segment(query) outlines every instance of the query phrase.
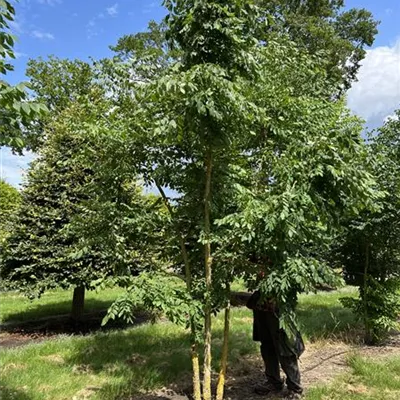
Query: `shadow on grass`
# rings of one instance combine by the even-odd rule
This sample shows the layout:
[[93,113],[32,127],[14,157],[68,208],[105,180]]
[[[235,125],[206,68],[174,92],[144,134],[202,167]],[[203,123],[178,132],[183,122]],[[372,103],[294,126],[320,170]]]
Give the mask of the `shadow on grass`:
[[297,313],[302,333],[306,340],[313,342],[320,340],[341,340],[345,342],[353,342],[358,341],[357,336],[360,332],[361,326],[356,317],[351,310],[345,308],[339,305],[335,306],[326,305],[300,304],[297,309]]
[[[105,333],[99,333],[80,342],[76,343],[74,350],[66,362],[76,369],[77,365],[82,366],[82,370],[95,374],[108,377],[97,395],[101,399],[108,400],[122,398],[149,399],[161,399],[169,397],[157,392],[146,395],[142,394],[166,387],[183,396],[191,392],[192,367],[190,357],[190,333],[169,323],[160,323],[155,325],[147,324],[140,327],[123,331],[116,331]],[[242,363],[247,365],[243,357],[258,352],[258,346],[252,340],[250,329],[233,329],[230,338],[230,364],[235,365]],[[214,356],[213,369],[218,371],[222,340],[222,330],[218,329],[214,331],[213,352]]]
[[64,301],[58,303],[41,305],[22,313],[10,314],[1,327],[1,331],[14,334],[29,335],[39,339],[42,336],[50,336],[60,334],[80,334],[84,335],[98,331],[108,331],[112,329],[122,329],[148,321],[151,317],[145,312],[138,310],[133,324],[129,324],[121,320],[111,321],[105,326],[101,326],[102,321],[111,302],[91,299],[85,307],[85,313],[81,321],[75,322],[65,310],[66,305],[70,306],[70,302]]
[[[72,304],[72,299],[70,300],[60,301],[51,303],[41,304],[32,302],[32,305],[26,311],[12,313],[3,317],[3,323],[35,321],[35,320],[42,319],[64,315],[70,315]],[[112,301],[105,301],[94,299],[87,299],[85,302],[85,313],[92,313],[97,311],[106,310],[112,303]]]
[[13,388],[9,388],[3,384],[4,383],[0,381],[0,396],[1,400],[31,400],[31,396],[30,398],[25,392]]
[[[189,348],[190,338],[186,332],[170,324],[158,324],[152,325],[148,324],[137,329],[131,329],[123,331],[114,331],[107,334],[99,333],[82,341],[77,342],[74,350],[67,362],[75,366],[79,365],[93,373],[107,376],[106,383],[98,393],[98,397],[102,399],[113,399],[137,394],[144,391],[148,391],[169,385],[174,382],[181,383],[186,382],[187,377],[190,384],[190,367]],[[179,387],[185,387],[185,384],[179,384]]]

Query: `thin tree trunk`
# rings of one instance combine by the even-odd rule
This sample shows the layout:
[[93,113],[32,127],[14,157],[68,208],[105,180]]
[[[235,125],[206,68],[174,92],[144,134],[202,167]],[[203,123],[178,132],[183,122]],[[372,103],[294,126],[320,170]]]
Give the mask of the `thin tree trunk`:
[[228,353],[229,332],[230,328],[230,300],[228,300],[228,303],[225,309],[224,328],[223,346],[222,348],[221,363],[218,381],[217,388],[217,393],[216,400],[223,400],[224,394],[224,388],[226,377]]
[[[201,400],[201,390],[200,367],[197,343],[193,342],[191,348],[191,356],[193,375],[193,400]],[[189,293],[191,293],[192,283],[192,278],[190,266],[184,238],[178,229],[177,229],[180,245],[182,258],[184,262],[185,270],[185,274],[186,286]],[[156,181],[156,185],[159,191],[170,214],[171,218],[173,218],[174,214],[173,210],[163,189]],[[191,325],[190,323],[192,337],[195,337],[195,330],[194,325],[191,320]]]
[[193,399],[196,400],[201,400],[201,394],[200,373],[200,366],[198,352],[196,343],[195,343],[193,344],[192,345],[191,351],[191,355],[193,374]]
[[206,287],[205,310],[204,333],[204,342],[203,389],[203,396],[204,400],[211,400],[211,338],[211,314],[212,274],[212,262],[210,236],[210,214],[211,192],[212,159],[211,150],[208,150],[206,160],[206,178],[204,199],[205,203],[204,208],[205,212],[204,217],[205,249],[205,275]]
[[72,304],[71,316],[74,321],[77,322],[81,321],[84,311],[85,290],[84,286],[78,286],[74,288]]
[[372,342],[372,337],[370,329],[368,310],[368,298],[367,294],[368,288],[369,261],[369,253],[370,245],[368,241],[367,240],[365,247],[365,263],[364,267],[363,296],[364,319],[365,333],[365,340],[368,345]]

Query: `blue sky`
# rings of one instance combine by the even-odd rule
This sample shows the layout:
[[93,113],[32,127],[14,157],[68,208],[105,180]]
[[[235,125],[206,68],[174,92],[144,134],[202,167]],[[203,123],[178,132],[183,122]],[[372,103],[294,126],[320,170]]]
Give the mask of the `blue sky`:
[[[16,5],[16,19],[12,26],[12,31],[18,38],[16,47],[17,59],[14,63],[15,71],[8,76],[7,80],[13,84],[25,79],[24,73],[28,59],[53,55],[64,58],[76,58],[86,60],[90,57],[97,59],[111,54],[108,46],[114,44],[122,35],[145,30],[150,19],[159,20],[166,14],[159,0],[20,0]],[[354,85],[348,95],[348,104],[351,109],[366,120],[367,126],[376,127],[400,105],[400,0],[346,0],[346,7],[363,7],[369,9],[381,23],[374,47],[369,50],[359,74],[359,82]],[[24,157],[13,156],[7,149],[1,149],[0,174],[10,183],[18,185],[32,155],[28,154]]]

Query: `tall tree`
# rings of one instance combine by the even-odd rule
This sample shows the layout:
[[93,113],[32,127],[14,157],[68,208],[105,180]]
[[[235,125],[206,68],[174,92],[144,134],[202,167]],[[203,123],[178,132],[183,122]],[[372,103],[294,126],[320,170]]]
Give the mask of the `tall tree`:
[[[327,243],[340,214],[365,207],[374,195],[372,176],[361,170],[366,154],[360,135],[361,122],[349,116],[342,101],[329,101],[337,91],[337,83],[327,78],[326,59],[310,55],[306,49],[299,48],[281,32],[271,32],[267,44],[257,39],[264,26],[263,12],[251,1],[167,1],[166,38],[171,48],[179,49],[179,59],[159,71],[153,78],[136,80],[136,64],[130,66],[128,58],[114,65],[114,74],[121,77],[122,87],[112,86],[116,101],[114,112],[121,124],[119,136],[101,139],[125,144],[131,158],[118,156],[121,161],[118,175],[130,170],[158,188],[169,212],[175,239],[181,250],[181,264],[173,266],[173,279],[184,274],[187,288],[184,296],[180,291],[175,300],[156,298],[153,306],[165,310],[179,322],[171,308],[179,308],[190,315],[187,326],[191,328],[193,341],[192,352],[195,400],[201,397],[198,353],[200,344],[199,328],[203,328],[204,351],[203,380],[203,399],[211,399],[211,313],[226,307],[226,330],[217,396],[223,397],[229,327],[229,286],[235,274],[247,274],[249,281],[256,275],[257,267],[250,265],[247,248],[251,247],[261,257],[270,255],[275,262],[260,286],[264,295],[274,296],[281,306],[286,327],[293,323],[293,306],[299,291],[312,290],[317,284],[336,279],[331,270],[311,255],[313,246]],[[154,292],[155,279],[142,276],[135,283],[143,288],[146,305],[152,302],[145,293]],[[132,289],[117,305],[124,314],[123,299],[128,304],[139,300]],[[166,187],[179,193],[178,198],[170,199]],[[200,314],[199,301],[204,305]],[[117,60],[108,63],[110,69]]]
[[99,251],[93,248],[82,254],[73,254],[73,247],[78,239],[65,230],[72,216],[79,211],[79,203],[86,198],[85,187],[93,178],[88,170],[78,162],[76,156],[87,141],[81,131],[74,132],[78,121],[82,122],[83,115],[77,109],[69,109],[53,126],[52,136],[48,139],[38,158],[32,163],[22,194],[22,200],[16,216],[13,221],[14,228],[5,243],[3,251],[1,274],[9,283],[10,287],[15,287],[28,293],[31,297],[38,296],[46,290],[57,287],[67,288],[75,287],[73,301],[72,316],[78,320],[83,313],[84,289],[89,288],[91,282],[104,274],[110,273],[109,261],[99,256]]

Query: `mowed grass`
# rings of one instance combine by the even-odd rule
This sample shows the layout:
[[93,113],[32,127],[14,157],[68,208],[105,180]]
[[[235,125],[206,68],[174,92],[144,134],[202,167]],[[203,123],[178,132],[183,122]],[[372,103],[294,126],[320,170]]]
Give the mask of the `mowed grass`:
[[[101,332],[83,337],[75,336],[62,336],[45,342],[12,349],[5,349],[0,352],[1,366],[1,398],[7,400],[41,400],[82,399],[87,396],[94,400],[110,400],[128,398],[138,393],[163,387],[173,383],[190,384],[189,336],[186,331],[169,323],[146,324],[125,330]],[[349,294],[354,295],[354,290],[346,289],[339,292],[323,293],[301,296],[299,306],[299,317],[307,340],[314,340],[329,338],[329,332],[339,335],[357,327],[351,312],[340,306],[339,298]],[[230,365],[241,365],[245,356],[259,353],[258,344],[252,341],[252,312],[243,307],[232,310],[232,325],[230,341]],[[217,363],[222,342],[223,316],[219,315],[214,321],[214,369],[218,368]],[[318,388],[309,392],[310,399],[331,399],[324,394],[329,392],[330,388]],[[110,300],[113,292],[109,292]]]
[[348,297],[357,297],[357,290],[353,287],[348,286],[341,289],[330,292],[319,292],[314,294],[300,295],[297,311],[301,327],[301,332],[305,339],[312,342],[322,340],[326,340],[339,339],[351,342],[354,338],[354,333],[359,331],[361,327],[357,321],[354,314],[348,309],[343,307],[339,298]]
[[[73,290],[53,290],[45,293],[38,299],[30,300],[22,294],[17,292],[8,292],[0,294],[0,322],[23,321],[33,320],[50,316],[68,314],[71,312],[71,306],[72,302]],[[117,288],[112,288],[99,291],[86,291],[85,308],[85,312],[90,312],[107,309],[118,296],[123,293],[123,289]]]
[[361,357],[360,355],[353,355],[348,359],[348,363],[351,369],[350,373],[338,377],[332,385],[311,388],[307,393],[306,400],[392,400],[396,400],[400,399],[400,356],[393,356],[380,361],[375,361],[370,358]]
[[[73,294],[73,290],[52,290],[44,293],[39,299],[30,300],[22,294],[17,292],[6,292],[0,293],[0,322],[10,322],[34,320],[51,316],[70,314]],[[86,291],[85,296],[85,312],[88,313],[100,310],[104,310],[108,308],[116,298],[125,291],[121,288],[116,287],[98,291]],[[236,280],[232,286],[232,291],[245,291],[246,289],[243,280]]]

